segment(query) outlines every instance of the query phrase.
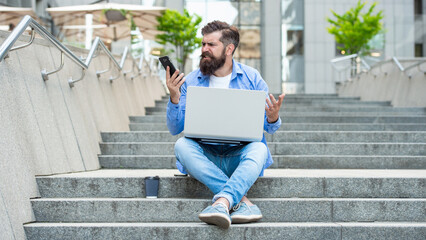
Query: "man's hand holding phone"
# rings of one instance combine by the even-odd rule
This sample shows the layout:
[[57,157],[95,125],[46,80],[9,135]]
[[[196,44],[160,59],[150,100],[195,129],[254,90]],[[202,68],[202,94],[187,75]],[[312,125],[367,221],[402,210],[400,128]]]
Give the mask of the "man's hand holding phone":
[[180,90],[179,90],[182,84],[185,82],[184,73],[178,74],[180,73],[179,70],[176,70],[173,75],[170,76],[170,68],[171,67],[167,66],[166,71],[166,84],[169,90],[170,94],[170,98],[171,102],[175,104],[179,103],[180,95]]
[[183,73],[179,74],[179,70],[176,70],[176,69],[170,60],[168,56],[164,56],[159,58],[159,60],[163,66],[166,71],[166,84],[169,90],[170,94],[170,98],[171,102],[175,104],[179,103],[180,95],[180,86],[184,83],[185,79],[186,78],[183,78],[184,74]]

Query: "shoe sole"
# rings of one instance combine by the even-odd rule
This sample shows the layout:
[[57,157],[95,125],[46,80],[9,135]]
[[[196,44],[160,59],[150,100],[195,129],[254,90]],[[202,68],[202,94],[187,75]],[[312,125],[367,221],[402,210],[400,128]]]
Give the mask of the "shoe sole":
[[229,228],[231,224],[231,220],[225,215],[223,214],[214,213],[210,214],[200,214],[199,217],[200,220],[206,223],[215,225],[221,227],[219,228],[227,229]]
[[249,223],[259,221],[264,216],[260,215],[252,215],[248,216],[240,215],[238,216],[232,216],[232,223]]

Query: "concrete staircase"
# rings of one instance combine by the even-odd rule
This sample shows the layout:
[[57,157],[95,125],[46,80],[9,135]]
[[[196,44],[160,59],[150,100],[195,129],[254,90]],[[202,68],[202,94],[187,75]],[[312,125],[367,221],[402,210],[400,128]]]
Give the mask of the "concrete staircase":
[[[355,98],[339,98],[334,95],[286,95],[281,115],[284,124],[276,134],[267,136],[270,149],[275,162],[253,186],[247,195],[262,209],[264,217],[260,222],[251,224],[234,224],[227,231],[198,221],[198,213],[210,204],[212,193],[195,179],[177,175],[172,147],[179,136],[171,136],[168,132],[165,123],[166,100],[158,101],[156,107],[146,109],[148,116],[130,118],[130,132],[104,132],[102,136],[100,163],[103,169],[97,171],[36,177],[42,198],[31,200],[37,222],[24,225],[28,239],[268,239],[426,239],[426,110],[422,108],[394,108],[387,102],[362,102]],[[160,175],[159,199],[146,199],[144,191],[144,177]]]

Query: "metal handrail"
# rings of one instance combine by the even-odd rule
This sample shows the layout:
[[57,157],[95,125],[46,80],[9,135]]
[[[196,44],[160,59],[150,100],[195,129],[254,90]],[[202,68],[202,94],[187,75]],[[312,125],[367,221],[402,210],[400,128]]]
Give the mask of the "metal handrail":
[[[136,75],[132,74],[131,78],[132,79],[137,76],[139,76],[142,68],[141,65],[140,61],[141,59],[140,59],[138,64],[131,53],[131,52],[127,46],[126,46],[123,52],[122,58],[121,59],[120,66],[123,70],[123,75],[125,76],[129,73],[133,73],[135,68],[136,67],[138,74]],[[124,71],[124,67],[125,61],[128,57],[129,55],[132,62],[132,65],[129,71]],[[142,54],[141,57],[142,58]]]
[[139,58],[138,69],[141,70],[142,70],[143,66],[144,58],[144,53],[142,52],[140,57]]
[[405,73],[406,71],[410,69],[418,66],[426,62],[426,58],[425,60],[424,58],[417,63],[414,64],[407,67],[405,67],[400,63],[403,61],[415,61],[419,59],[411,58],[398,58],[394,56],[390,59],[383,61],[380,62],[372,66],[372,68],[375,68],[383,65],[387,63],[392,62],[397,66],[400,71]]
[[363,59],[357,54],[354,54],[346,56],[343,57],[335,58],[329,61],[334,69],[339,72],[346,70],[348,68],[344,68],[340,69],[336,66],[336,63],[359,57],[360,57],[361,62],[367,70],[367,71],[371,69],[371,66]]
[[0,47],[0,63],[12,48],[12,47],[19,37],[25,31],[27,27],[31,27],[38,33],[43,37],[48,40],[62,52],[73,61],[81,67],[87,69],[87,65],[86,65],[75,55],[66,47],[62,44],[51,34],[46,30],[30,16],[26,15],[20,22]]
[[[392,58],[387,60],[381,61],[376,64],[373,65],[369,68],[371,69],[375,68],[390,62],[394,62],[400,70],[401,71],[403,72],[422,64],[426,62],[426,59],[422,58],[421,59],[419,62],[404,68],[401,63],[403,61],[415,61],[420,59],[412,58],[408,58],[392,57]],[[337,58],[330,60],[330,62],[335,63],[341,61],[350,59],[352,55],[348,55],[350,56],[340,57],[342,58]]]
[[426,60],[423,60],[419,61],[419,62],[405,68],[405,72],[406,71],[412,68],[417,67],[426,62]]
[[122,57],[121,59],[120,66],[123,70],[123,75],[125,76],[129,73],[133,72],[134,63],[134,59],[133,56],[131,57],[132,61],[132,66],[130,70],[128,71],[124,71],[124,67],[125,61],[127,58],[130,52],[128,47],[126,46],[123,51]]
[[[31,35],[30,40],[26,43],[22,45],[18,46],[15,47],[10,49],[9,51],[12,51],[27,47],[28,46],[32,44],[35,38],[35,30],[33,29],[31,29]],[[6,58],[8,57],[8,53],[5,57]]]
[[[28,46],[33,42],[35,32],[36,32],[46,39],[61,51],[61,66],[57,69],[48,73],[44,68],[42,71],[42,76],[44,80],[48,80],[48,75],[57,72],[62,69],[63,63],[63,57],[64,55],[71,59],[75,63],[82,68],[82,74],[80,78],[75,80],[71,78],[68,80],[70,87],[73,87],[75,82],[82,80],[85,74],[85,70],[87,70],[92,60],[92,59],[96,57],[95,53],[99,47],[103,50],[117,68],[119,73],[117,77],[110,77],[110,81],[111,81],[119,77],[121,72],[123,69],[124,61],[127,56],[127,52],[123,55],[121,64],[119,64],[108,49],[100,39],[99,37],[96,37],[93,43],[88,55],[84,61],[78,57],[70,50],[66,46],[61,43],[50,33],[45,29],[30,16],[26,14],[22,19],[9,36],[5,40],[0,47],[0,62],[7,58],[9,52]],[[25,31],[28,27],[32,27],[31,37],[29,42],[20,46],[12,48],[15,43],[18,39]]]
[[93,40],[92,46],[86,59],[85,62],[86,65],[89,66],[93,58],[97,57],[97,55],[95,55],[96,51],[100,46],[102,50],[103,50],[112,61],[117,68],[121,69],[120,65],[118,63],[111,53],[105,45],[100,39],[101,38],[97,37]]
[[404,68],[396,57],[394,57],[396,56],[392,57],[392,60],[400,70],[402,72],[404,72]]
[[[160,67],[161,63],[160,64],[159,57],[157,56],[151,56],[150,58],[149,69],[151,77],[153,74],[154,76],[154,74],[159,72]],[[157,63],[157,67],[156,65],[155,63]]]
[[[407,75],[407,71],[413,68],[418,67],[422,64],[426,62],[426,58],[398,58],[394,56],[390,59],[384,61],[378,62],[378,63],[371,66],[371,68],[361,57],[361,62],[367,69],[366,73],[373,71],[374,68],[380,67],[380,71],[383,72],[381,68],[383,65],[391,62],[395,64],[401,72],[402,72]],[[340,72],[347,69],[347,68],[340,69],[336,67],[335,63],[347,60],[354,58],[358,56],[357,54],[354,54],[346,56],[337,58],[330,60],[330,62],[333,68],[338,72]],[[407,67],[405,67],[400,63],[403,61],[420,61],[418,62],[413,64]],[[424,73],[426,75],[426,71],[420,70],[419,68],[419,71]],[[413,77],[410,75],[408,75],[408,79],[409,78]],[[388,72],[384,72],[385,76]],[[358,77],[359,79],[359,75],[358,73]]]
[[389,60],[382,61],[378,63],[373,65],[372,68],[375,68],[381,66],[385,64],[394,61],[391,59],[387,59]]
[[133,69],[135,65],[136,64],[137,71],[137,74],[136,75],[134,74],[130,77],[132,81],[135,77],[136,77],[140,76],[142,72],[144,59],[144,55],[142,52],[141,55],[139,57],[139,62],[137,64],[136,63],[136,59],[133,58],[133,64],[132,69]]
[[358,56],[358,54],[353,54],[351,55],[350,55],[342,57],[335,58],[331,60],[331,63],[334,63],[347,60],[354,58]]
[[[85,61],[85,64],[89,66],[89,63],[90,65],[92,59],[97,57],[100,54],[96,55],[95,55],[98,49],[100,48],[106,53],[110,60],[108,69],[99,71],[96,71],[97,78],[98,77],[100,77],[100,74],[110,71],[111,63],[111,62],[115,65],[118,70],[119,74],[120,73],[122,68],[120,66],[116,60],[108,49],[100,39],[99,37],[96,37],[92,44],[92,46],[87,57]],[[115,78],[111,77],[110,75],[110,79],[111,83]]]
[[371,66],[362,58],[360,58],[361,62],[367,69],[367,71],[371,69]]

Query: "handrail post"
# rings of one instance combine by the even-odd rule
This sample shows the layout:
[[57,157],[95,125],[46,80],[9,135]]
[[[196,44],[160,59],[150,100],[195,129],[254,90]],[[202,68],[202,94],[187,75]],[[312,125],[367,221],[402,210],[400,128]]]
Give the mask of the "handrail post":
[[3,60],[13,46],[14,44],[30,24],[32,22],[32,18],[28,15],[26,15],[19,23],[12,32],[6,39],[2,45],[0,47],[0,62]]
[[108,67],[108,68],[104,70],[96,71],[96,75],[99,79],[101,77],[99,76],[103,73],[107,72],[111,70],[111,61],[108,61],[109,66]]
[[111,84],[112,83],[114,82],[112,81],[120,77],[121,73],[121,69],[118,69],[118,73],[117,76],[113,77],[112,74],[109,79]]
[[400,71],[404,72],[404,68],[396,57],[392,57],[393,62],[395,63],[400,70]]
[[61,63],[58,69],[54,70],[50,72],[47,72],[46,68],[45,70],[44,68],[41,72],[43,80],[45,81],[49,80],[49,75],[55,73],[59,71],[63,68],[64,64],[64,54],[65,53],[61,52]]
[[[0,47],[0,61],[7,57],[8,53],[11,51],[17,50],[28,46],[32,44],[35,37],[35,32],[39,33],[43,37],[60,50],[61,54],[61,63],[58,69],[48,72],[45,68],[41,72],[43,80],[46,81],[49,79],[48,75],[55,73],[59,71],[63,68],[64,64],[64,56],[66,55],[77,64],[86,70],[89,67],[84,63],[74,54],[66,47],[61,43],[50,33],[45,29],[30,16],[26,14],[23,18],[8,37],[6,39]],[[28,26],[30,26],[32,30],[30,40],[25,44],[19,46],[13,47],[13,46],[21,35],[23,34]]]
[[[127,60],[128,51],[129,53],[127,45],[124,49],[122,57],[120,63],[120,67],[122,71],[124,76],[126,76],[126,74],[132,72],[130,71],[124,71],[124,66],[126,58]],[[133,66],[132,67],[133,69]]]
[[[31,28],[31,33],[30,40],[26,43],[22,45],[14,47],[9,50],[9,52],[24,48],[32,44],[34,39],[35,39],[35,32],[34,28]],[[3,58],[5,59],[9,57],[9,53]]]
[[369,64],[368,66],[368,64],[363,58],[359,58],[361,59],[361,63],[368,69],[366,70],[370,70],[371,68]]
[[135,63],[133,57],[132,58],[132,66],[130,70],[128,71],[123,71],[123,75],[125,76],[129,73],[132,73],[134,69],[135,65]]
[[76,82],[80,81],[84,78],[85,74],[85,70],[87,69],[82,68],[82,75],[80,76],[81,77],[75,80],[73,80],[71,76],[68,80],[68,81],[70,88],[74,87]]
[[[93,58],[97,57],[100,53],[99,47],[101,47],[109,58],[110,59],[109,64],[114,64],[118,71],[118,75],[114,77],[110,75],[110,80],[111,82],[119,77],[123,69],[125,59],[127,58],[128,52],[128,47],[126,47],[119,65],[111,53],[106,47],[99,37],[95,38],[88,56],[86,58],[78,57],[65,46],[61,43],[57,39],[30,16],[26,14],[11,33],[2,44],[0,47],[0,62],[7,57],[9,52],[15,50],[23,48],[32,44],[35,37],[36,32],[42,37],[50,42],[54,46],[60,50],[61,54],[61,64],[58,69],[49,72],[45,69],[41,70],[42,77],[46,82],[49,78],[48,75],[58,72],[63,68],[65,56],[69,57],[72,61],[82,68],[82,76],[78,79],[72,81],[72,77],[68,80],[70,87],[73,87],[75,82],[80,81],[85,76],[85,70],[87,70]],[[18,39],[25,31],[30,26],[32,30],[30,40],[26,43],[22,45],[14,47],[13,46]],[[135,65],[138,69],[138,76],[140,75],[141,67],[137,66],[135,60],[132,58],[132,68],[130,72],[133,72]],[[139,65],[142,66],[143,60],[141,58]],[[107,71],[112,70],[111,65]],[[99,76],[100,72],[98,70],[97,75]],[[152,72],[150,68],[147,69]]]
[[[140,76],[142,71],[143,57],[143,53],[140,54],[142,55],[140,55],[138,64],[136,66],[137,70],[137,74],[136,75],[132,75],[131,77],[131,81],[132,80],[136,77]],[[136,65],[136,62],[135,63]]]

